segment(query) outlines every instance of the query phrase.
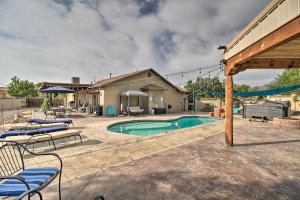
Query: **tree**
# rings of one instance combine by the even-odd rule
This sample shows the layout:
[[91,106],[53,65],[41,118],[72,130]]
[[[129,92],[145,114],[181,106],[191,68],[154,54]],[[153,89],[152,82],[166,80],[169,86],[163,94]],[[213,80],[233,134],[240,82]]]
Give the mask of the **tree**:
[[[282,74],[278,76],[272,84],[268,86],[271,89],[277,89],[283,87],[291,86],[295,85],[299,85],[300,83],[300,70],[298,69],[285,69]],[[296,93],[299,94],[300,94],[300,90],[297,90]]]
[[48,95],[44,95],[43,103],[41,105],[40,110],[45,113],[50,106],[49,104],[49,100]]
[[204,78],[199,76],[195,82],[190,81],[189,80],[185,86],[185,89],[190,93],[192,93],[193,90],[195,90],[196,97],[201,98],[207,98],[214,97],[216,96],[215,92],[223,92],[224,90],[224,84],[220,81],[219,77],[212,77],[214,78],[206,77]]
[[28,80],[21,80],[17,77],[15,76],[11,78],[11,81],[9,85],[8,86],[8,93],[10,96],[19,97],[34,97],[38,96],[38,92],[33,82],[29,82]]
[[235,85],[235,91],[242,92],[249,92],[251,90],[251,86],[246,84],[242,84],[238,85]]

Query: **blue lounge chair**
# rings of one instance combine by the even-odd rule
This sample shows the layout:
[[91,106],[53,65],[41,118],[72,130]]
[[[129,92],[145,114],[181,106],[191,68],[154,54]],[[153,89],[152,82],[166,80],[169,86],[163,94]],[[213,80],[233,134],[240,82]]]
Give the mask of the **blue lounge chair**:
[[57,126],[53,127],[49,127],[33,129],[23,130],[15,130],[7,131],[0,133],[0,138],[4,138],[9,136],[26,135],[34,135],[38,134],[49,133],[59,131],[65,130],[69,129],[65,126]]
[[[61,158],[56,154],[52,153],[42,154],[33,153],[27,149],[22,144],[12,141],[0,141],[1,146],[0,151],[1,156],[0,163],[1,168],[0,169],[1,174],[0,179],[0,197],[14,197],[18,200],[28,196],[28,200],[34,195],[38,195],[40,200],[42,199],[42,195],[40,191],[44,188],[48,186],[56,177],[59,177],[59,195],[58,199],[61,199],[61,184],[62,162]],[[59,167],[53,167],[53,166],[37,168],[26,168],[24,160],[24,151],[34,156],[54,156],[59,163]]]
[[109,105],[107,108],[107,116],[117,116],[117,114],[116,110],[113,106]]
[[72,124],[74,127],[73,121],[70,119],[62,119],[58,120],[54,119],[55,120],[46,119],[42,119],[35,118],[31,119],[27,122],[30,123],[44,124],[59,123],[64,123],[68,125]]

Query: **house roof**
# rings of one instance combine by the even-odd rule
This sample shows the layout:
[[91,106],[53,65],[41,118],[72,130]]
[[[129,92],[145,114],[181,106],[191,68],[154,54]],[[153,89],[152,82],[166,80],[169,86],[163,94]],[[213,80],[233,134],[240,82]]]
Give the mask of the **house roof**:
[[106,79],[101,80],[92,85],[90,88],[102,88],[116,82],[124,79],[127,78],[140,74],[146,72],[151,72],[157,75],[158,76],[167,83],[171,86],[175,88],[178,92],[186,93],[187,91],[183,88],[180,87],[173,84],[157,72],[153,69],[152,68],[148,68],[148,69],[141,70],[134,72],[125,74],[118,76],[113,77]]

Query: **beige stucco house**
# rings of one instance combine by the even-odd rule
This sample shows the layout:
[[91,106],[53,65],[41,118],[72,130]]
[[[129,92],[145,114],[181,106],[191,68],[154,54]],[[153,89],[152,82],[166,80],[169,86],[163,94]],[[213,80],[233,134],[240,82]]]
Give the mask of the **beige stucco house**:
[[[106,115],[107,106],[113,106],[119,114],[122,109],[126,108],[129,100],[129,107],[139,106],[140,108],[145,110],[145,113],[150,113],[151,108],[165,108],[168,113],[175,112],[186,111],[188,106],[188,101],[185,89],[179,87],[173,84],[153,69],[149,68],[150,69],[141,70],[130,73],[112,77],[90,84],[69,84],[59,85],[73,89],[77,92],[73,94],[68,94],[66,100],[66,104],[71,101],[74,101],[77,107],[87,103],[92,107],[96,105],[99,105],[103,107],[103,114]],[[147,96],[123,96],[120,94],[127,91],[139,91],[145,93]]]
[[131,73],[118,76],[98,81],[89,88],[89,93],[92,93],[92,99],[91,103],[96,104],[103,106],[103,110],[106,111],[109,105],[116,107],[117,112],[121,112],[121,106],[125,108],[128,104],[128,97],[119,95],[123,92],[130,91],[141,91],[147,94],[149,96],[129,96],[129,106],[138,106],[143,109],[148,111],[152,108],[166,108],[168,112],[174,112],[185,111],[187,106],[186,92],[185,90],[174,85],[154,70],[150,68],[151,69],[142,70]]

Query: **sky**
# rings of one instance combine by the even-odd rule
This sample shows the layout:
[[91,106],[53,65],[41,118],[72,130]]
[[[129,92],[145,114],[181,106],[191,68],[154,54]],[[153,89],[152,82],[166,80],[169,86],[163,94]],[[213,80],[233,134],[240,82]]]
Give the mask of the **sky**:
[[[151,67],[163,75],[213,65],[219,62],[222,54],[217,50],[218,46],[228,44],[233,37],[237,34],[268,4],[269,0],[132,0],[29,0],[25,1],[15,0],[0,0],[0,83],[8,84],[12,75],[35,82],[45,81],[64,82],[70,82],[72,76],[79,76],[82,83],[89,83],[93,80],[108,78],[110,73],[117,75]],[[256,85],[262,85],[273,80],[281,71],[269,71],[265,73],[261,70],[249,70],[235,76],[235,82]],[[182,86],[186,81],[197,77],[199,72],[181,75],[168,78],[173,82]]]

